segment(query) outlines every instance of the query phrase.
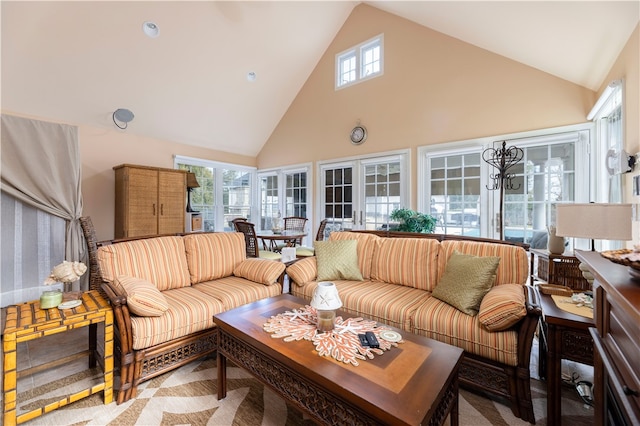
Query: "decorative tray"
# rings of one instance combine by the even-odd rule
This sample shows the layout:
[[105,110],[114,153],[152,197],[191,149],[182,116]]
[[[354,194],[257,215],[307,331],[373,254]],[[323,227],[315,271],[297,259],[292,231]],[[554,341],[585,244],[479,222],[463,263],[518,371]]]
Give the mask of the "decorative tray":
[[574,292],[574,290],[568,287],[559,285],[551,284],[538,284],[537,286],[541,293],[549,295],[572,296]]
[[619,250],[614,250],[604,251],[600,254],[605,258],[615,263],[621,264],[640,271],[640,252],[637,252],[631,249],[617,249]]

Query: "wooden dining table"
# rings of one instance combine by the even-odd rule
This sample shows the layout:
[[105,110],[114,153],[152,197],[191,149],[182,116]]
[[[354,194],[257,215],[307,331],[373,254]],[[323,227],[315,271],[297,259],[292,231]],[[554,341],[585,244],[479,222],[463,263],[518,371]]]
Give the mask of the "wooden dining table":
[[305,237],[307,233],[303,231],[295,230],[284,230],[279,233],[275,233],[271,231],[264,230],[257,232],[256,237],[262,240],[264,249],[276,252],[279,252],[281,248],[278,243],[284,243],[286,247],[294,247],[297,241]]

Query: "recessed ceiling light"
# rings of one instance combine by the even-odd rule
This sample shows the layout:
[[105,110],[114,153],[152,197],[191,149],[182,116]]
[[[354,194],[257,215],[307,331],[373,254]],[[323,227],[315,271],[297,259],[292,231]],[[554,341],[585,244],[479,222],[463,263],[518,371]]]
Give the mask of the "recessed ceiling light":
[[249,82],[253,82],[257,80],[256,79],[257,77],[255,72],[249,72],[247,75],[247,79]]
[[143,31],[147,36],[151,38],[155,38],[159,36],[159,28],[156,23],[149,21],[147,21],[143,23]]

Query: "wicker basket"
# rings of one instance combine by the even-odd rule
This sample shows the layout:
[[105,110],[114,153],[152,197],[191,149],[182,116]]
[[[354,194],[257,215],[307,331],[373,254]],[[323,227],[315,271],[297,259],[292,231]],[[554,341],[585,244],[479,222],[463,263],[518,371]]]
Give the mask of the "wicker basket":
[[574,292],[574,290],[568,287],[560,285],[550,284],[538,284],[538,288],[541,293],[549,295],[572,296]]

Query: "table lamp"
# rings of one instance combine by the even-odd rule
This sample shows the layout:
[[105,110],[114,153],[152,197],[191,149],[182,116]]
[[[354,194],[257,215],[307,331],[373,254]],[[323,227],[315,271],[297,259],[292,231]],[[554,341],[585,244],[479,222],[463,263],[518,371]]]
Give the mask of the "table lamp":
[[318,283],[312,299],[310,305],[317,310],[318,321],[317,324],[317,330],[320,332],[327,332],[333,330],[335,323],[336,313],[335,311],[341,307],[342,303],[335,285],[333,282],[323,281]]
[[[595,239],[606,240],[632,240],[632,211],[631,204],[585,203],[576,203],[572,204],[556,204],[556,235],[564,237],[583,238],[591,239],[591,250],[595,252]],[[580,263],[579,267],[584,277],[592,285],[593,277],[586,267]]]

